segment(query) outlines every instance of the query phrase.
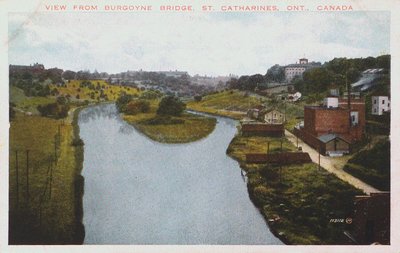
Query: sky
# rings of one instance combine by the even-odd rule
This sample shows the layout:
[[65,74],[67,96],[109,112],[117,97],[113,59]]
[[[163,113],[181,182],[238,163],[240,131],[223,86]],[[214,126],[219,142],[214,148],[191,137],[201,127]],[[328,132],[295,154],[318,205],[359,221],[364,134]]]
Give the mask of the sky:
[[284,65],[297,62],[299,58],[307,57],[310,61],[326,62],[336,57],[348,57],[346,58],[377,56],[390,53],[390,12],[306,12],[290,13],[286,12],[264,13],[156,13],[43,13],[39,12],[34,15],[23,13],[9,13],[9,64],[29,65],[37,62],[44,64],[46,68],[55,67],[77,71],[86,70],[113,73],[141,69],[150,71],[167,70],[178,70],[187,71],[192,75],[196,74],[213,76],[233,74],[240,75],[261,73],[265,74],[268,68],[275,64]]

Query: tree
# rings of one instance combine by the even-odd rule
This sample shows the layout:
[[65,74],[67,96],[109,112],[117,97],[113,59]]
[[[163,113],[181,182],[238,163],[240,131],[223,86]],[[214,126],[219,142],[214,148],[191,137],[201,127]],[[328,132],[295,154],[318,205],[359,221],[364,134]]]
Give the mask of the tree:
[[132,96],[125,93],[124,93],[117,99],[116,104],[116,106],[119,112],[125,112],[127,104],[132,100]]
[[76,72],[68,70],[67,70],[63,72],[62,77],[67,80],[71,80],[75,79],[76,73]]
[[157,112],[158,115],[166,115],[179,116],[186,108],[186,104],[180,101],[179,98],[178,98],[174,96],[167,96],[163,98],[159,104],[159,106]]
[[200,102],[202,100],[202,96],[200,95],[196,95],[195,94],[194,99],[196,102]]
[[138,113],[144,113],[149,112],[150,108],[150,102],[145,100],[131,100],[126,106],[125,113],[127,114],[134,115]]

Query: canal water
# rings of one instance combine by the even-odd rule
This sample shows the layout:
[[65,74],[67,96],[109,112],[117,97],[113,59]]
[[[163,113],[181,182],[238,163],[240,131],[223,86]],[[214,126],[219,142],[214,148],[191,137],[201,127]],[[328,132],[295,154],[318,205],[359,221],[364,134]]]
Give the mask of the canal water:
[[238,163],[226,155],[226,149],[236,132],[236,122],[230,119],[217,117],[216,129],[207,137],[198,141],[186,144],[162,144],[149,139],[121,119],[113,103],[86,108],[81,111],[79,117],[80,136],[84,142],[84,160],[82,173],[85,179],[83,202],[83,221],[85,228],[85,244],[136,244],[140,245],[191,244],[197,245],[282,244],[269,230],[262,216],[249,199],[247,188]]

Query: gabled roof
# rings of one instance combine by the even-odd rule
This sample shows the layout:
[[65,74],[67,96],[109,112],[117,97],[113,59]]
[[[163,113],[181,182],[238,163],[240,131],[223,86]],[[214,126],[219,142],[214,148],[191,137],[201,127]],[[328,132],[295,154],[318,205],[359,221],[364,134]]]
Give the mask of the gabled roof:
[[349,143],[348,141],[336,134],[327,134],[323,135],[318,137],[318,138],[321,142],[326,143],[327,143],[335,139],[340,139],[347,143]]

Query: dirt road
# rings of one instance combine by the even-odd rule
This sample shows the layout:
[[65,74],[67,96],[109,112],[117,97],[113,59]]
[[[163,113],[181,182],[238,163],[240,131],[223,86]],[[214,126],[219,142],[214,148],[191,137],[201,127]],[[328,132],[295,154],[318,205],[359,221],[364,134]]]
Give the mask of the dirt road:
[[[356,178],[343,170],[343,168],[347,161],[350,157],[327,157],[320,155],[320,163],[323,168],[328,171],[335,174],[339,178],[347,182],[357,188],[363,190],[366,194],[370,194],[372,192],[378,192],[380,191],[371,186]],[[309,153],[310,156],[313,162],[318,164],[319,160],[319,156],[318,152],[305,143],[300,139],[298,139],[298,145],[301,146],[303,151]],[[296,136],[289,132],[290,131],[285,130],[285,134],[288,140],[292,142],[295,146],[297,141]]]

